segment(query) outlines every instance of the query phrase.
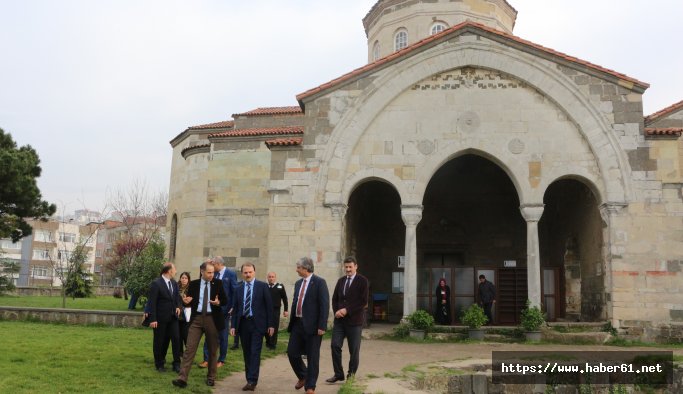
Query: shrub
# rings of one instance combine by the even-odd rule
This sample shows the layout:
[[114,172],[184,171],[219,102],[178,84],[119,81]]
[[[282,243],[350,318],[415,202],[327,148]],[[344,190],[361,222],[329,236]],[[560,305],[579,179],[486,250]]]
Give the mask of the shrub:
[[410,327],[408,324],[402,323],[397,325],[397,326],[393,328],[393,335],[399,338],[403,338],[408,336],[409,334]]
[[407,319],[411,329],[422,330],[428,331],[434,324],[434,320],[433,316],[424,310],[418,310],[407,316]]
[[530,306],[530,300],[527,300],[525,308],[521,312],[521,326],[527,331],[538,331],[541,326],[545,321],[544,313],[536,306]]
[[478,329],[489,320],[485,314],[484,310],[478,304],[473,304],[465,310],[463,312],[461,316],[461,321],[471,329]]

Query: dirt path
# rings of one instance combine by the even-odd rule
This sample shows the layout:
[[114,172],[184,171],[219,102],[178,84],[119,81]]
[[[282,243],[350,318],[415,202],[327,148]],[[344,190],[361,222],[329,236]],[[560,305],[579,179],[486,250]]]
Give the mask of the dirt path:
[[[468,360],[472,363],[490,363],[492,350],[516,351],[527,350],[542,351],[549,350],[568,351],[579,350],[576,345],[534,345],[494,343],[470,344],[424,344],[408,343],[371,339],[364,339],[361,346],[360,364],[357,379],[360,384],[366,387],[365,392],[370,393],[380,392],[385,393],[426,393],[422,391],[412,390],[410,382],[401,378],[402,370],[408,366],[458,360]],[[255,391],[263,393],[304,393],[294,389],[296,378],[291,369],[286,354],[262,361],[259,383]],[[324,340],[321,347],[320,374],[316,393],[337,393],[341,383],[330,385],[324,381],[333,375],[330,351],[330,340]],[[244,373],[236,373],[217,383],[215,392],[220,393],[241,392],[241,387],[246,383]],[[611,351],[626,350],[655,350],[651,348],[623,348],[608,346],[591,346],[578,346],[591,351],[607,350]],[[348,354],[345,349],[343,360],[345,367],[348,362]],[[675,354],[683,354],[683,349],[676,349]]]

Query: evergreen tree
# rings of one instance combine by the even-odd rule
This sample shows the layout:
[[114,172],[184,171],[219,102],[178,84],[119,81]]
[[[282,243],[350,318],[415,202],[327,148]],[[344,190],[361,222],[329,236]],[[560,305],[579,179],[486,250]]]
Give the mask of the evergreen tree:
[[84,298],[91,297],[93,292],[91,274],[84,269],[84,264],[87,256],[85,250],[82,246],[79,246],[73,253],[70,258],[71,260],[69,263],[74,269],[69,272],[64,287],[65,294],[74,298]]
[[15,286],[13,280],[13,275],[20,272],[19,264],[13,261],[7,260],[0,260],[0,294],[4,294],[6,292],[14,290]]
[[19,147],[10,135],[0,128],[0,186],[0,234],[0,238],[11,237],[14,243],[21,238],[31,234],[33,228],[23,219],[28,218],[45,218],[55,214],[56,206],[43,200],[36,182],[41,173],[40,160],[35,150],[30,145]]

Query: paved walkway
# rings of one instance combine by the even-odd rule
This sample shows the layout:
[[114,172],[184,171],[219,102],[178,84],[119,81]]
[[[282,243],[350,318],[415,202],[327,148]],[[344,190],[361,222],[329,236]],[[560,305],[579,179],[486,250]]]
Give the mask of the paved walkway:
[[[567,351],[578,350],[576,345],[532,345],[496,343],[466,344],[447,344],[439,343],[423,344],[398,342],[375,339],[364,339],[361,346],[360,364],[357,380],[366,393],[428,393],[411,388],[411,380],[403,378],[404,367],[431,364],[438,367],[438,363],[445,362],[458,362],[468,364],[491,364],[491,351],[498,350],[514,351],[529,350],[539,351],[550,350]],[[263,393],[304,393],[293,388],[297,380],[291,368],[285,353],[262,362],[259,382],[255,391]],[[316,394],[338,393],[341,383],[330,385],[324,381],[333,375],[330,351],[330,340],[324,340],[321,349],[320,374]],[[244,372],[239,372],[232,375],[217,383],[215,388],[217,393],[241,392],[241,388],[245,383]],[[626,348],[590,345],[580,347],[592,351],[607,350],[611,351],[626,350],[656,350],[652,348]],[[384,325],[373,325],[370,329],[364,330],[364,334],[373,336],[383,332],[388,332],[394,326]],[[348,354],[346,348],[343,357],[344,366],[348,365]],[[675,354],[683,354],[683,349],[676,349]]]

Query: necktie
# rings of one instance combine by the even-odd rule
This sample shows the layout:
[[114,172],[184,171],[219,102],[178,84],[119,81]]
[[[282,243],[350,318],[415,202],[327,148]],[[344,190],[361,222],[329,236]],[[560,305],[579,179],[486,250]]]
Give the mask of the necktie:
[[216,272],[215,274],[215,278],[216,280],[220,280],[220,272]]
[[208,307],[208,300],[209,296],[208,289],[208,283],[205,281],[203,281],[204,285],[203,297],[202,306],[202,315],[206,315]]
[[303,300],[305,293],[307,281],[308,280],[304,279],[300,290],[296,309],[296,316],[298,317],[302,317],[302,306]]
[[351,281],[351,277],[347,277],[347,278],[344,289],[343,294],[345,296],[350,286]]
[[167,282],[169,291],[171,295],[173,295],[173,291],[171,281],[169,281]]
[[251,283],[247,281],[247,291],[245,299],[244,308],[244,316],[248,316],[247,317],[251,316],[251,304],[252,296]]

